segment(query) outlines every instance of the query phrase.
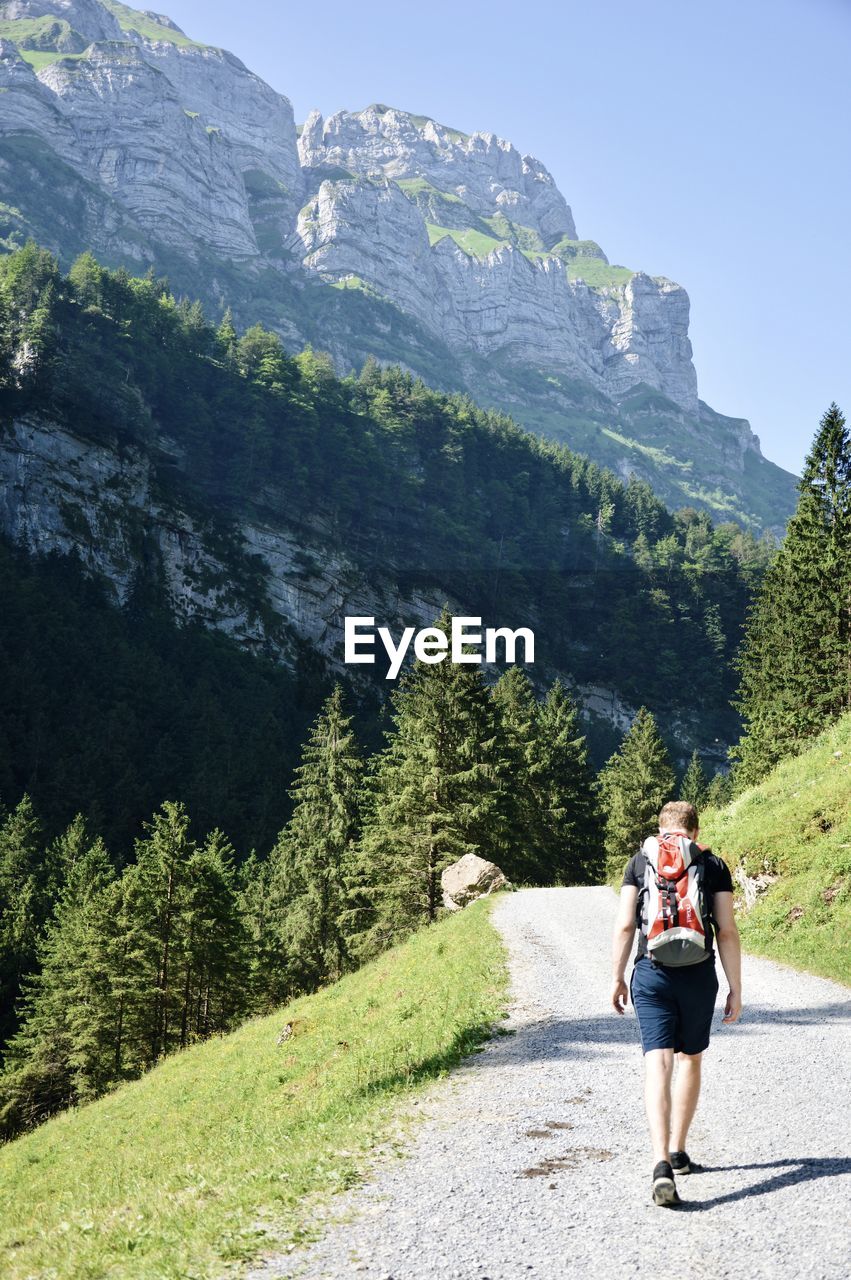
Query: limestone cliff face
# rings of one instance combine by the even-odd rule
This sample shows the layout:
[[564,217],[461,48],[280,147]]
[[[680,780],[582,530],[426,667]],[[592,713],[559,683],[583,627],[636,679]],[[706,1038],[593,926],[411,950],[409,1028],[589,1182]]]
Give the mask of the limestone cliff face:
[[13,245],[31,234],[68,260],[87,247],[112,264],[167,272],[175,287],[218,309],[229,303],[243,325],[260,320],[279,331],[290,350],[310,342],[331,352],[341,373],[360,365],[367,354],[404,365],[435,386],[466,391],[618,471],[646,478],[669,505],[694,504],[754,526],[781,529],[796,497],[793,478],[764,460],[747,424],[715,415],[699,402],[689,334],[689,299],[682,286],[613,264],[593,241],[578,239],[573,214],[543,163],[490,132],[465,133],[381,103],[326,118],[314,111],[297,131],[291,105],[229,53],[192,41],[167,18],[108,0],[8,0],[0,5],[0,238]]
[[468,136],[425,118],[412,116],[407,112],[375,104],[358,113],[337,112],[324,122],[318,110],[310,113],[299,138],[301,163],[308,172],[334,167],[394,180],[423,178],[441,193],[452,193],[471,213],[486,217],[498,212],[554,241],[563,237],[577,239],[572,213],[545,167],[532,156],[522,156],[511,143],[483,131]]
[[[5,37],[0,53],[0,132],[33,131],[66,163],[120,204],[138,226],[159,242],[193,256],[200,247],[225,256],[252,257],[259,255],[247,190],[255,171],[274,187],[289,224],[301,203],[302,183],[291,105],[228,53],[174,37],[175,28],[163,26],[161,40],[122,30],[116,18],[96,0],[16,0],[0,7],[0,29]],[[45,39],[56,45],[57,57],[41,66],[31,66],[26,53],[42,49]],[[63,57],[69,44],[83,43],[84,53]],[[102,228],[101,244],[109,248],[109,226]],[[140,259],[151,255],[144,243],[136,248]],[[43,18],[42,31],[33,30],[35,18]]]
[[0,5],[0,18],[8,20],[19,20],[52,17],[66,23],[89,43],[96,40],[114,40],[123,38],[120,25],[112,13],[96,0],[10,0]]
[[[328,280],[362,279],[453,345],[486,356],[498,353],[517,363],[531,362],[587,381],[600,392],[614,396],[642,381],[658,389],[691,413],[697,412],[697,386],[688,334],[688,296],[679,285],[637,273],[595,289],[582,282],[581,259],[599,269],[609,264],[600,250],[579,254],[573,215],[543,164],[490,133],[465,135],[395,109],[374,105],[357,114],[339,112],[325,121],[312,111],[298,140],[307,186],[320,182],[314,197],[302,208],[291,244],[306,267]],[[349,174],[330,181],[326,173]]]
[[[353,563],[333,548],[319,521],[311,530],[281,520],[242,520],[225,543],[179,505],[166,502],[152,475],[150,457],[126,446],[119,450],[82,439],[50,418],[30,414],[11,423],[0,435],[0,533],[33,555],[75,554],[88,570],[110,583],[117,603],[126,601],[141,559],[157,558],[177,618],[199,621],[228,635],[244,646],[291,666],[300,645],[308,643],[340,671],[342,667],[345,614],[405,618],[427,627],[440,611],[443,599],[400,590],[389,562],[386,580],[366,579]],[[262,581],[258,582],[254,556],[263,567]]]
[[681,286],[637,273],[625,284],[596,290],[569,275],[567,264],[557,255],[528,256],[513,242],[495,244],[485,256],[472,255],[446,233],[430,245],[428,225],[394,181],[325,180],[300,213],[291,245],[296,245],[304,267],[329,281],[362,280],[456,348],[487,357],[498,354],[517,364],[529,363],[584,380],[604,394],[617,397],[641,381],[658,389],[690,413],[697,412],[697,388],[688,335],[688,298]]

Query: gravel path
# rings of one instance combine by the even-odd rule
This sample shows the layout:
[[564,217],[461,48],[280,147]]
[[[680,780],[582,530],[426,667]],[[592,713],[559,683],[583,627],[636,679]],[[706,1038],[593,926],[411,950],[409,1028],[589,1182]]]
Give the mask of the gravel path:
[[649,1201],[650,1154],[641,1102],[642,1060],[632,1008],[622,1020],[609,1011],[611,930],[617,897],[608,889],[526,889],[497,899],[492,917],[508,948],[512,977],[511,1036],[497,1036],[415,1104],[422,1121],[410,1130],[405,1159],[379,1159],[368,1182],[333,1198],[323,1238],[251,1271],[250,1280],[363,1276],[370,1280],[502,1280],[650,1276],[654,1277],[849,1280],[851,1267],[851,993],[840,985],[746,956],[743,978],[745,1013],[737,1026],[719,1025],[726,990],[723,974],[700,1102],[688,1150],[705,1170],[679,1180],[682,1208],[661,1210]]

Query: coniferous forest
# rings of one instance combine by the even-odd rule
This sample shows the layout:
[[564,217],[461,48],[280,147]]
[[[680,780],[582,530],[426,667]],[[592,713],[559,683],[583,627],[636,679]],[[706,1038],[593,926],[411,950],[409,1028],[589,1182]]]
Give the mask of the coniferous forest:
[[[851,441],[837,406],[824,415],[801,481],[798,509],[779,548],[689,508],[670,514],[642,482],[617,477],[460,396],[435,392],[402,370],[369,364],[341,379],[323,353],[286,354],[278,338],[257,325],[238,335],[227,312],[215,327],[195,302],[173,297],[166,281],[107,271],[86,253],[64,277],[51,255],[31,245],[0,260],[0,432],[30,414],[62,423],[82,439],[147,456],[163,502],[202,513],[227,543],[242,513],[282,503],[295,530],[317,519],[366,575],[394,571],[483,612],[494,602],[516,622],[532,615],[547,644],[544,683],[515,666],[496,678],[468,665],[411,663],[385,700],[369,685],[348,686],[304,646],[289,666],[173,613],[144,529],[139,529],[134,585],[123,605],[76,560],[0,548],[0,994],[0,1136],[11,1137],[58,1111],[138,1076],[167,1054],[338,978],[441,913],[441,871],[469,851],[496,862],[515,885],[591,884],[616,875],[664,801],[677,791],[700,805],[725,802],[851,707]],[[605,684],[640,709],[621,741],[591,752],[570,681]],[[731,770],[710,777],[699,752],[676,760],[675,721],[705,742],[737,740]],[[255,564],[258,615],[264,611],[263,575]]]

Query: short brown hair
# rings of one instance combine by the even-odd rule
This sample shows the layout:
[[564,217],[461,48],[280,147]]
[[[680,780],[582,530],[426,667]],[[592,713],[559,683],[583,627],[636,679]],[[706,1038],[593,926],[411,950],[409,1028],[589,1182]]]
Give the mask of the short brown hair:
[[659,815],[659,828],[663,831],[678,827],[691,832],[698,831],[698,814],[696,808],[691,803],[684,801],[671,801],[664,805]]

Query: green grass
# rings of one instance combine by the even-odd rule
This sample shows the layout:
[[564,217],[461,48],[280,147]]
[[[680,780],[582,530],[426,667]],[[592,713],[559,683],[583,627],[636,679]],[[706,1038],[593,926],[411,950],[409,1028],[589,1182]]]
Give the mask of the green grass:
[[114,15],[124,31],[135,31],[144,38],[153,41],[165,41],[181,47],[191,47],[200,48],[209,47],[190,39],[182,33],[172,30],[153,21],[144,14],[115,0],[102,0],[104,7]]
[[572,280],[582,280],[592,289],[599,290],[620,286],[627,283],[635,274],[631,269],[606,263],[599,259],[582,257],[568,260],[566,264],[568,277]]
[[444,201],[461,205],[463,201],[454,193],[442,191],[422,177],[405,179],[397,179],[396,184],[405,194],[416,195],[424,192],[433,193],[440,197]]
[[56,51],[44,50],[18,49],[21,57],[33,67],[36,72],[45,67],[60,61],[79,61],[84,58],[84,54],[68,54]]
[[463,251],[472,257],[481,258],[487,257],[493,250],[508,244],[507,241],[498,240],[473,229],[453,229],[442,227],[430,222],[426,222],[430,245],[434,244],[449,235]]
[[[490,898],[425,929],[356,973],[265,1018],[252,1020],[234,1033],[170,1057],[143,1078],[94,1103],[53,1119],[36,1131],[0,1149],[0,1272],[6,1280],[211,1280],[264,1250],[309,1237],[315,1204],[360,1179],[375,1143],[393,1143],[412,1120],[406,1108],[394,1106],[425,1082],[444,1073],[488,1037],[507,1004],[507,971],[501,943],[489,919]],[[279,1031],[293,1021],[293,1036],[277,1047]]]
[[723,810],[708,811],[701,823],[701,842],[707,843],[733,867],[740,864],[750,877],[766,872],[780,877],[739,920],[744,945],[751,951],[851,985],[851,718],[850,714],[830,728],[799,756],[783,761],[761,785],[747,790]]
[[64,36],[68,38],[72,29],[67,21],[46,15],[38,18],[0,19],[0,38],[9,39],[19,45],[23,42],[42,41],[47,40],[54,43]]
[[371,286],[359,276],[352,274],[344,277],[338,280],[329,282],[331,287],[340,290],[347,290],[352,289],[359,290],[367,294],[373,294],[377,292]]
[[589,287],[598,290],[619,286],[629,281],[636,272],[624,267],[608,263],[600,246],[595,241],[575,241],[564,237],[549,249],[545,249],[523,246],[523,252],[532,260],[555,256],[561,258],[565,263],[570,280],[582,279]]
[[636,452],[642,455],[653,463],[661,467],[677,470],[687,474],[693,470],[694,464],[692,459],[685,460],[679,459],[665,449],[639,442],[616,431],[609,427],[601,427],[602,434],[610,438],[623,448]]
[[429,117],[422,115],[418,115],[407,113],[414,124],[419,128],[423,128],[427,123],[432,122],[440,129],[444,131],[455,143],[466,141],[471,135],[452,127],[440,124]]
[[508,241],[520,248],[529,251],[530,257],[541,256],[546,256],[546,247],[538,232],[531,228],[514,222],[501,213],[492,216],[484,217],[482,220],[498,239]]
[[[44,39],[55,32],[54,44],[63,34],[67,36],[72,29],[67,21],[50,16],[29,19],[0,20],[0,38],[13,40],[18,46],[22,56],[37,70],[64,56],[82,57],[81,54],[65,54],[56,49],[22,49],[21,43]],[[165,41],[180,47],[206,48],[181,33],[162,26],[130,7],[112,0],[104,0],[104,5],[117,19],[122,29],[127,32],[134,31],[146,39]]]

